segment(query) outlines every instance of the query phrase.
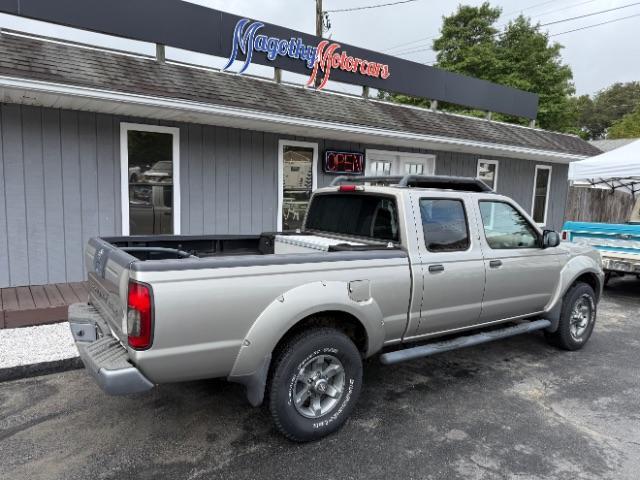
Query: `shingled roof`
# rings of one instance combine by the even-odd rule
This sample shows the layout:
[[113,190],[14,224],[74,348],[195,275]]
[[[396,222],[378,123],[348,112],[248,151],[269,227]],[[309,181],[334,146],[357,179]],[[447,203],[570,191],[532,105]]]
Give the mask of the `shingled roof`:
[[600,153],[597,148],[575,136],[468,117],[351,96],[328,93],[236,75],[171,63],[161,63],[149,58],[20,36],[2,34],[0,38],[0,75],[9,77],[167,98],[201,102],[208,104],[242,108],[273,114],[395,131],[437,136],[584,156],[591,156]]

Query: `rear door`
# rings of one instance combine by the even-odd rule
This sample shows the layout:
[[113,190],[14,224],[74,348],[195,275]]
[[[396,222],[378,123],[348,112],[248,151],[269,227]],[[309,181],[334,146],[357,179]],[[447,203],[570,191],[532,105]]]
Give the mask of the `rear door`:
[[470,203],[468,195],[458,192],[440,193],[430,196],[428,192],[414,196],[414,209],[416,219],[423,287],[423,298],[419,322],[415,330],[408,336],[425,336],[433,333],[460,329],[477,324],[480,316],[485,278],[485,269],[478,237],[471,234],[475,231],[475,211]]
[[481,323],[523,316],[543,311],[550,300],[559,280],[562,251],[558,248],[542,248],[541,234],[518,206],[505,198],[487,195],[478,199],[477,203],[479,227],[483,251],[486,274],[486,285],[482,308]]

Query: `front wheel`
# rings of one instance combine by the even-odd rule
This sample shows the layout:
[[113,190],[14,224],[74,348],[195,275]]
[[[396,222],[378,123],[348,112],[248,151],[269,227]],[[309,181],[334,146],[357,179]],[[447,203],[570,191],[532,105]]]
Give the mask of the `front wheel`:
[[558,329],[554,332],[545,332],[545,336],[550,344],[568,350],[577,350],[581,348],[586,344],[592,333],[595,324],[597,308],[596,296],[591,286],[585,283],[578,282],[571,287],[564,297]]
[[289,439],[302,442],[321,438],[339,429],[344,423],[352,411],[359,395],[362,382],[362,362],[360,353],[351,340],[343,333],[335,329],[320,327],[307,330],[291,338],[276,357],[272,370],[271,381],[269,388],[269,407],[276,426]]

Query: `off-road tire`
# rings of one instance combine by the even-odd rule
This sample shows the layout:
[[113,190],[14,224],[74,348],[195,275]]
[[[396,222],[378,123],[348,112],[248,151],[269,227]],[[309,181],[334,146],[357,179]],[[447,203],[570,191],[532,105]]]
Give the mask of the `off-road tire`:
[[[586,283],[576,282],[568,291],[564,296],[563,301],[558,328],[555,332],[545,332],[545,336],[549,344],[567,350],[572,351],[581,349],[587,342],[592,334],[596,319],[597,309],[597,301],[595,293],[592,287]],[[587,301],[590,305],[590,317],[585,328],[579,336],[572,335],[572,314],[577,302],[582,300]]]
[[[269,408],[274,422],[278,430],[290,440],[298,442],[312,441],[333,433],[343,425],[355,406],[361,389],[362,381],[362,361],[361,354],[349,337],[336,329],[325,327],[313,327],[295,335],[277,352],[271,368],[268,389]],[[342,393],[334,407],[329,411],[315,418],[305,417],[299,410],[295,403],[293,392],[305,387],[300,385],[299,375],[304,366],[320,355],[337,358],[343,367],[343,386]]]

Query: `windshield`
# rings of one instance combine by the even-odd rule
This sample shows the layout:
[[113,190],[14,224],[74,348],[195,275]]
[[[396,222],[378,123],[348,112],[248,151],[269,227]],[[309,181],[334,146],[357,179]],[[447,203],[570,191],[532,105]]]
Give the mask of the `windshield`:
[[399,241],[398,215],[395,200],[389,197],[352,193],[347,194],[324,194],[315,196],[308,211],[306,223],[306,229],[351,236],[363,237],[380,240]]

